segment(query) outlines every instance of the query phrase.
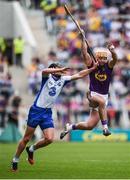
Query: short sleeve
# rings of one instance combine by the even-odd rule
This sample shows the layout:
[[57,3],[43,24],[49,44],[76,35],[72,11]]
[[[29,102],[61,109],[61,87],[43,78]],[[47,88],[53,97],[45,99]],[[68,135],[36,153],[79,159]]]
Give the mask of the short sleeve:
[[62,79],[65,81],[71,81],[72,76],[62,76]]
[[73,76],[62,76],[62,80],[64,81],[64,86],[70,82],[72,77]]

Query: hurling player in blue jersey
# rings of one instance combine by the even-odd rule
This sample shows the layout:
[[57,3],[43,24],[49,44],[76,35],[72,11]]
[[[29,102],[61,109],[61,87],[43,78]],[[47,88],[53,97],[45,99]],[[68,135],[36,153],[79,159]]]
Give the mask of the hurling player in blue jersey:
[[[79,72],[71,76],[68,76],[67,73],[69,68],[63,67],[58,63],[52,63],[48,68],[43,70],[42,73],[42,78],[41,87],[39,92],[34,102],[29,111],[27,123],[27,130],[26,128],[25,134],[21,141],[19,143],[11,164],[11,169],[15,172],[18,168],[19,157],[25,148],[25,146],[28,157],[28,161],[30,164],[34,164],[34,160],[33,158],[34,152],[38,149],[46,146],[53,142],[54,136],[54,125],[52,117],[52,108],[56,99],[61,91],[64,85],[68,82],[72,80],[76,80],[84,77],[90,73],[97,67],[97,63],[94,64],[90,69],[86,69]],[[30,140],[34,134],[35,128],[39,125],[43,133],[44,138],[32,145],[30,147],[25,145],[30,141]]]

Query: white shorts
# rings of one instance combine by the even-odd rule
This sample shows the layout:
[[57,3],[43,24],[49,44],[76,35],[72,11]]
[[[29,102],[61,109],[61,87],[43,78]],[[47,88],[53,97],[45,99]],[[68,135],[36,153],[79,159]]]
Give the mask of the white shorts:
[[[107,107],[108,103],[108,94],[105,95],[92,91],[90,93],[93,98],[95,95],[101,96],[105,101],[105,104]],[[98,111],[98,107],[96,108],[89,108],[92,110],[93,109]]]

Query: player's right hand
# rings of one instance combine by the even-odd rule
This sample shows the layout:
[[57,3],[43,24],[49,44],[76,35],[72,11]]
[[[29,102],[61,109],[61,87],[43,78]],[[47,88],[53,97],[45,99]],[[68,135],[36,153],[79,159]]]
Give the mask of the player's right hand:
[[64,67],[63,66],[62,71],[67,71],[71,69],[68,67]]
[[96,69],[98,67],[99,63],[98,62],[94,62],[93,68]]

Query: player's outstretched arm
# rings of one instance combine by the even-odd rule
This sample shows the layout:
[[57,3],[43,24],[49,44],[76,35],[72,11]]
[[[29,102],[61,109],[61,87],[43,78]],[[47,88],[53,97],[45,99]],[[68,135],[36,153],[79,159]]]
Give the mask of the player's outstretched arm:
[[108,64],[110,68],[113,68],[117,61],[117,55],[116,54],[114,45],[111,43],[110,42],[107,46],[107,47],[111,53],[112,55],[112,60],[110,60]]
[[83,60],[86,66],[90,66],[92,64],[92,60],[88,52],[87,51],[88,48],[84,38],[82,37],[84,36],[81,36],[82,40],[82,44],[81,51],[83,58]]
[[45,75],[53,73],[64,72],[65,72],[71,68],[64,67],[62,68],[47,68],[42,71],[42,74]]
[[92,68],[83,70],[73,75],[72,74],[71,80],[75,80],[80,79],[86,76],[90,73],[97,68],[98,64],[99,63],[94,63],[93,67]]

